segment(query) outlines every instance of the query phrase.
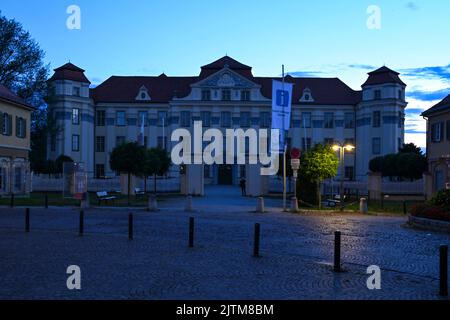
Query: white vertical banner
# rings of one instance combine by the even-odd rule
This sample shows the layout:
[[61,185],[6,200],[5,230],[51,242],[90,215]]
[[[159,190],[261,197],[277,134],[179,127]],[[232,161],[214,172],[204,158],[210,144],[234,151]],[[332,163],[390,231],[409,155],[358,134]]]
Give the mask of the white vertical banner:
[[274,80],[273,82],[272,95],[272,129],[280,129],[280,147],[284,153],[285,144],[285,140],[286,132],[290,129],[291,117],[292,96],[293,88],[293,84],[289,83],[286,83]]

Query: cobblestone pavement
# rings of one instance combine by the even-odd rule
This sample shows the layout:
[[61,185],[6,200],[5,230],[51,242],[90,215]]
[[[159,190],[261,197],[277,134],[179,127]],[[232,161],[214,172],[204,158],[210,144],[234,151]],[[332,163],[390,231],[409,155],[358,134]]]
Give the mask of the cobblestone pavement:
[[[438,299],[438,249],[440,244],[450,244],[450,235],[416,230],[404,227],[407,218],[352,215],[292,215],[273,208],[280,205],[279,201],[268,201],[269,213],[263,214],[252,213],[256,200],[236,197],[232,192],[213,193],[203,199],[193,199],[198,212],[190,213],[183,212],[183,199],[177,199],[163,204],[160,212],[150,213],[135,208],[135,236],[133,241],[128,241],[128,211],[123,209],[91,209],[85,213],[85,236],[78,237],[78,209],[31,209],[31,234],[24,233],[24,209],[0,208],[0,299],[320,299]],[[333,233],[336,229],[342,232],[343,273],[333,274],[331,264],[333,257]],[[367,276],[366,271],[368,265],[379,265],[382,270],[382,289],[373,291],[366,289]],[[69,291],[66,287],[68,265],[79,265],[82,273],[82,291]],[[261,258],[252,258],[253,228],[256,222],[261,223]],[[188,219],[191,215],[196,218],[195,249],[187,248]]]

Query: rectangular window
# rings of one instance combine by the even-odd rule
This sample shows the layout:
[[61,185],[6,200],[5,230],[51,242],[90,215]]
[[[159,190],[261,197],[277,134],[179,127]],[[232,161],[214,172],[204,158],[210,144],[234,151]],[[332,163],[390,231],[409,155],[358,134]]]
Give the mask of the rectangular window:
[[157,139],[157,147],[161,149],[167,150],[168,148],[167,137],[165,137],[159,136]]
[[210,101],[211,99],[211,91],[209,90],[202,90],[202,101]]
[[404,116],[402,112],[398,112],[398,128],[402,128],[404,123]]
[[56,134],[52,134],[50,138],[50,148],[52,152],[55,152],[56,150]]
[[101,179],[105,178],[105,165],[103,164],[96,164],[96,173],[95,171],[96,177],[97,179]]
[[105,152],[105,137],[103,136],[97,136],[96,139],[96,152]]
[[148,148],[148,137],[146,136],[144,136],[144,147],[147,148]]
[[354,179],[354,167],[352,166],[346,166],[345,169],[345,179],[351,181],[355,180]]
[[16,117],[16,137],[21,138],[25,138],[26,136],[26,120],[20,117]]
[[240,115],[240,126],[243,127],[250,127],[250,112],[241,112]]
[[72,151],[77,152],[79,151],[79,135],[72,135]]
[[211,166],[209,165],[204,165],[204,178],[209,179],[207,178],[211,178]]
[[381,127],[381,112],[379,111],[374,111],[373,114],[373,122],[372,124],[374,128],[375,128]]
[[345,113],[345,117],[344,122],[345,129],[353,129],[355,126],[354,118],[354,114],[352,113]]
[[183,127],[190,127],[191,125],[191,112],[189,111],[181,111],[180,116],[180,126]]
[[448,120],[447,123],[446,127],[446,131],[447,141],[450,141],[450,120]]
[[23,180],[22,175],[22,168],[18,167],[15,167],[14,170],[14,190],[16,191],[20,191],[22,188],[22,184]]
[[374,100],[380,100],[381,98],[381,90],[374,90]]
[[73,93],[72,91],[73,96],[80,97],[80,88],[78,87],[73,87]]
[[221,115],[221,126],[225,128],[231,128],[231,113],[229,112],[222,112]]
[[148,116],[148,115],[147,111],[139,111],[138,114],[138,120],[137,122],[139,127],[143,126],[142,125],[142,122],[144,122],[144,126],[147,126]]
[[3,135],[7,135],[8,133],[8,125],[9,115],[6,113],[2,113],[2,119],[1,124],[2,124],[1,128],[1,132]]
[[72,124],[74,125],[78,125],[80,123],[79,110],[78,108],[74,108],[73,110],[72,108]]
[[241,93],[241,101],[250,101],[250,91],[246,90],[242,90]]
[[230,101],[231,99],[231,90],[222,90],[222,101]]
[[303,128],[311,128],[311,113],[309,112],[305,112],[303,113],[302,114],[302,124]]
[[105,126],[106,120],[106,112],[104,110],[100,110],[96,112],[96,125],[99,126]]
[[117,136],[116,139],[116,147],[126,143],[126,139],[125,136]]
[[330,129],[334,128],[334,113],[330,112],[326,112],[325,115],[324,127],[328,129]]
[[270,112],[261,112],[260,115],[260,124],[261,128],[270,128],[271,126],[271,116]]
[[211,125],[211,112],[207,111],[202,111],[201,114],[201,120],[204,128],[205,127],[210,127]]
[[126,126],[126,112],[124,111],[117,111],[116,114],[116,125],[119,126]]
[[374,155],[378,155],[381,154],[381,138],[373,138],[372,141],[372,152]]
[[443,123],[436,123],[431,126],[431,136],[432,142],[441,142],[443,139]]
[[169,125],[168,122],[168,115],[167,111],[158,111],[157,118],[158,116],[158,126],[163,127],[163,126],[167,127]]
[[306,142],[304,137],[303,139],[302,137],[302,150],[305,151],[310,150],[311,148],[311,138],[306,138]]

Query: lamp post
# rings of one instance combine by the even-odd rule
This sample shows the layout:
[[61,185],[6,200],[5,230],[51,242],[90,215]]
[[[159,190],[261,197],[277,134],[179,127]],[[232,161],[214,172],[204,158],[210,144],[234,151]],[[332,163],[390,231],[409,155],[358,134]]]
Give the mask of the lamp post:
[[346,145],[337,142],[333,145],[332,149],[335,151],[339,151],[340,153],[340,165],[341,169],[340,190],[340,197],[341,211],[345,210],[344,209],[344,184],[345,166],[344,168],[345,162],[345,150],[350,151],[354,150],[355,148],[356,147],[350,144],[344,144]]

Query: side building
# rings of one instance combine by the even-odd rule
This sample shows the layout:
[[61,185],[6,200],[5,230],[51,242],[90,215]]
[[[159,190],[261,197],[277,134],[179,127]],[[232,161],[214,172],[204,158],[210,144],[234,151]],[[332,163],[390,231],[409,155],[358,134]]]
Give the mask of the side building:
[[0,84],[0,195],[4,195],[12,193],[19,194],[26,194],[29,183],[29,163],[28,163],[30,148],[30,132],[31,114],[34,108],[28,104],[6,87]]
[[426,184],[426,192],[429,198],[438,191],[446,188],[450,190],[450,94],[446,98],[434,106],[422,113],[422,115],[427,121],[427,151],[429,178],[429,183]]
[[[145,142],[148,147],[163,147],[170,151],[174,144],[170,141],[172,131],[181,127],[193,131],[193,122],[202,120],[204,129],[216,128],[225,133],[225,129],[242,128],[271,128],[272,80],[282,80],[278,77],[254,77],[251,67],[226,56],[200,68],[200,75],[185,77],[170,77],[165,74],[157,76],[112,76],[97,87],[89,89],[90,83],[82,69],[70,63],[58,68],[48,83],[54,88],[49,108],[63,129],[61,133],[51,138],[49,142],[49,158],[53,159],[62,154],[72,157],[75,161],[84,162],[93,177],[111,177],[117,175],[109,168],[109,154],[118,145],[127,141],[136,141],[143,120],[145,128]],[[357,148],[345,156],[344,172],[338,172],[348,180],[366,181],[369,161],[374,157],[396,152],[404,141],[405,84],[401,80],[398,73],[385,66],[371,73],[360,91],[353,90],[338,78],[310,78],[287,76],[284,81],[294,84],[292,119],[288,142],[290,146],[306,150],[319,142],[331,144],[335,141],[354,144]],[[246,165],[213,165],[202,168],[204,184],[237,184],[241,176],[253,179]],[[176,176],[179,170],[175,167],[172,174]]]

